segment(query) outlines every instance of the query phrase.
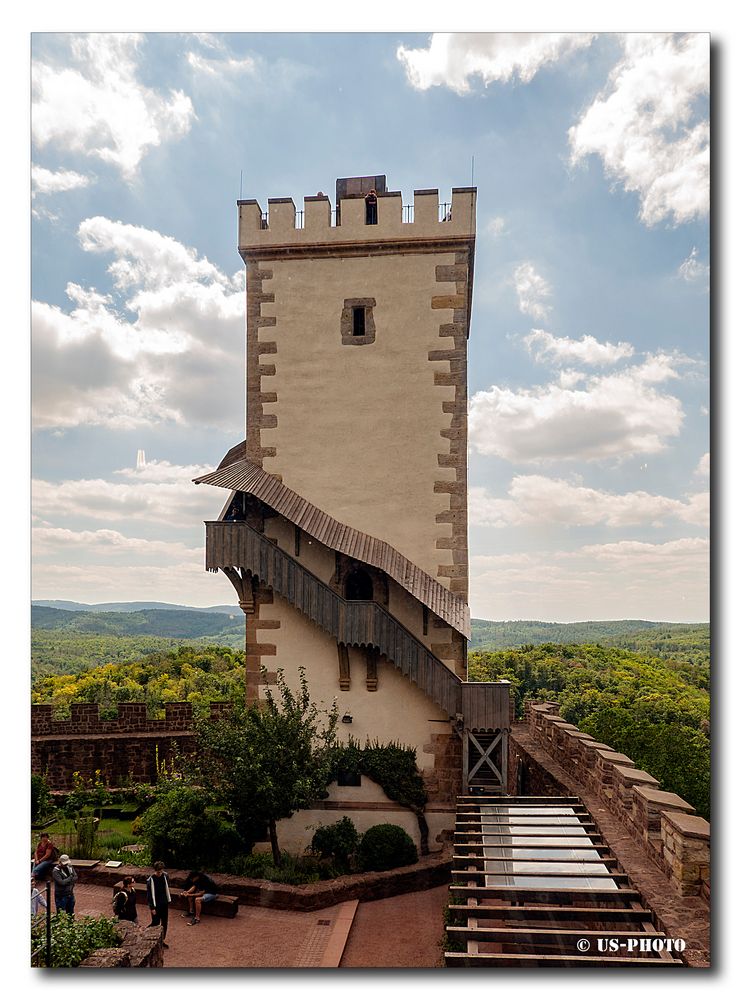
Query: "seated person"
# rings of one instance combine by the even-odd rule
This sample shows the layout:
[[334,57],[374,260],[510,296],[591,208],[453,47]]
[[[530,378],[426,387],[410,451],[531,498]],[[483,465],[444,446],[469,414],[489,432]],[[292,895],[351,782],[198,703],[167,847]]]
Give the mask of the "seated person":
[[216,885],[206,873],[195,871],[189,873],[182,896],[186,898],[187,912],[182,915],[191,918],[188,923],[192,925],[199,923],[200,919],[202,903],[214,900],[218,894]]
[[50,838],[48,832],[41,832],[39,841],[32,858],[32,873],[35,879],[39,880],[50,880],[51,876],[51,871],[54,867],[58,854],[57,850]]

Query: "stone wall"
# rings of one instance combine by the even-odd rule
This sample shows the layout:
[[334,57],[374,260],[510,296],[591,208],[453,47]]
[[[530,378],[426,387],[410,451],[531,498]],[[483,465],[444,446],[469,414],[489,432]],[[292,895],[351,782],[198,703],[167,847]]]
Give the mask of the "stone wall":
[[[150,783],[156,780],[156,764],[169,759],[175,748],[188,753],[194,748],[194,737],[192,707],[190,703],[166,703],[164,719],[148,718],[145,703],[121,703],[116,718],[101,720],[98,704],[72,704],[69,719],[54,719],[54,707],[47,704],[31,705],[31,764],[33,773],[46,773],[50,788],[63,791],[72,789],[72,774],[77,771],[87,778],[100,769],[108,786],[117,787],[130,780]],[[218,718],[228,707],[228,703],[211,703],[211,717]]]
[[117,948],[98,949],[80,964],[80,968],[162,968],[163,964],[162,927],[139,926],[128,921],[121,921],[117,927],[122,940]]
[[[416,864],[381,872],[367,872],[304,885],[294,886],[220,873],[211,873],[222,894],[237,897],[239,905],[298,911],[315,911],[353,899],[368,901],[421,891],[450,883],[453,852],[448,849],[441,853],[422,858]],[[81,882],[112,887],[127,874],[141,884],[152,871],[129,865],[114,870],[99,866],[92,869],[78,869]],[[170,886],[182,889],[189,873],[185,870],[167,869]]]
[[[665,872],[679,895],[685,896],[696,895],[710,900],[710,824],[695,814],[695,808],[675,794],[661,790],[655,778],[635,765],[629,757],[598,741],[557,715],[558,705],[552,702],[536,703],[528,701],[525,707],[525,719],[531,738],[572,777],[595,794]],[[517,791],[518,763],[520,776],[526,775],[520,794],[563,794],[567,791],[512,738],[510,748],[509,788],[512,793]]]

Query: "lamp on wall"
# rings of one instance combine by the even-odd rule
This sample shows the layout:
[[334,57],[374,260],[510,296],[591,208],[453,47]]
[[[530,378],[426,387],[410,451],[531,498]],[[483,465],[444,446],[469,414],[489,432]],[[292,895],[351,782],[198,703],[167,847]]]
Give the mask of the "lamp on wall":
[[347,712],[344,713],[340,721],[344,724],[351,724],[353,721],[353,716]]

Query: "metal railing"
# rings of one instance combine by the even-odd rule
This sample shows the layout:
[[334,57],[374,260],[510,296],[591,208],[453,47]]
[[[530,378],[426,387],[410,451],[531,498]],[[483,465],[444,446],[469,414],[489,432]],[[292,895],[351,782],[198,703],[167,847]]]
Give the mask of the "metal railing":
[[294,225],[295,229],[304,229],[304,210],[297,210],[295,213]]
[[[52,943],[51,922],[51,882],[47,881],[45,887],[45,896],[46,910],[45,914],[39,913],[31,916],[32,924],[32,930],[40,928],[42,921],[45,925],[45,933],[43,942],[31,952],[31,967],[51,967],[51,947]],[[43,964],[40,960],[43,954],[44,960]]]
[[439,222],[447,222],[452,220],[452,203],[440,203],[438,207],[439,211],[438,218]]
[[414,205],[407,205],[402,207],[402,223],[414,223]]

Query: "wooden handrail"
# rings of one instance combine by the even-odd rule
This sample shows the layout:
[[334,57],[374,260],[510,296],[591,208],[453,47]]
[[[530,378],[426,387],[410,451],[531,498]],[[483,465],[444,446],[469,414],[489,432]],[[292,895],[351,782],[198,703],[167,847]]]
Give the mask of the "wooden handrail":
[[375,601],[348,601],[336,593],[310,571],[255,529],[243,521],[207,522],[206,568],[212,570],[235,567],[246,569],[264,585],[272,588],[315,623],[344,644],[375,647],[452,718],[460,713],[462,704],[462,682],[390,613]]

